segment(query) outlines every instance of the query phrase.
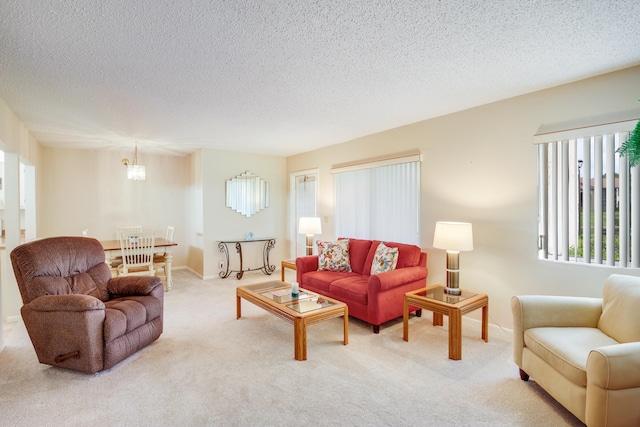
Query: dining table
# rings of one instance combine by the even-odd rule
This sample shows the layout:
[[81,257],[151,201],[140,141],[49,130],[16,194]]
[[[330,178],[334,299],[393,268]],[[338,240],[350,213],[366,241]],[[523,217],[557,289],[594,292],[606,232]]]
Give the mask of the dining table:
[[[164,254],[166,281],[165,289],[168,291],[172,288],[172,280],[171,269],[172,259],[171,248],[178,245],[176,242],[169,241],[164,238],[155,238],[154,253],[160,254]],[[116,258],[122,255],[120,241],[116,239],[117,240],[106,240],[100,241],[104,249],[106,258],[105,261],[110,268],[113,268],[112,263]]]

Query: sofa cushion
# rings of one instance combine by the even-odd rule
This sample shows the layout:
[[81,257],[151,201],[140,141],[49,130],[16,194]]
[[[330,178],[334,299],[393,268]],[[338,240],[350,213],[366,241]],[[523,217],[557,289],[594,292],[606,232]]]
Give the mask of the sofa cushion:
[[352,270],[350,265],[349,252],[349,239],[342,239],[344,240],[332,241],[317,241],[318,251],[318,270],[334,271],[341,272],[351,272]]
[[344,300],[354,302],[363,305],[367,305],[368,285],[368,280],[369,276],[355,275],[354,276],[333,281],[329,286],[329,289],[331,296],[339,300],[344,301]]
[[587,382],[586,373],[586,365],[590,350],[600,347],[619,343],[596,328],[584,327],[541,327],[528,329],[524,333],[524,340],[525,346],[572,382],[582,387],[586,387]]
[[371,240],[366,240],[349,238],[349,255],[350,263],[352,271],[359,274],[363,274],[365,264],[372,242]]
[[[383,242],[387,247],[396,248],[399,250],[396,268],[400,268],[417,266],[419,265],[421,250],[418,246],[393,242]],[[376,249],[381,242],[382,241],[373,240],[365,264],[363,274],[370,274],[372,264]]]
[[398,248],[393,248],[387,247],[384,243],[380,243],[377,248],[372,263],[370,274],[373,275],[385,272],[394,270],[396,267],[398,259]]
[[392,248],[398,248],[399,252],[396,268],[401,268],[417,266],[419,265],[421,250],[419,246],[392,242],[385,242],[385,245]]
[[[330,284],[333,281],[349,277],[358,276],[356,273],[325,271],[320,270],[316,271],[312,271],[304,273],[303,287],[322,292],[328,293]],[[331,296],[327,294],[326,296]]]
[[603,295],[602,314],[599,320],[598,328],[606,334],[620,342],[623,343],[640,341],[640,310],[637,309],[640,305],[640,288],[637,277],[613,274],[606,281],[603,290]]

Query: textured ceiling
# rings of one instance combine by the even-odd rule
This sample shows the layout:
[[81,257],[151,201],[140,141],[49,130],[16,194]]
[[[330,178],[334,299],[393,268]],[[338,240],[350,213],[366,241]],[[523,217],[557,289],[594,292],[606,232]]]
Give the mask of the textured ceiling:
[[132,0],[1,0],[0,5],[0,96],[42,144],[100,149],[130,149],[137,141],[141,150],[180,155],[204,148],[290,155],[475,106],[640,64],[640,0],[405,0]]

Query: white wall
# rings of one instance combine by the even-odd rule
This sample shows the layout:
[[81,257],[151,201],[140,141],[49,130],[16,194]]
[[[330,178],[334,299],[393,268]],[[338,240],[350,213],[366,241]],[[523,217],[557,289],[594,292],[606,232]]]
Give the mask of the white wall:
[[[640,66],[629,69],[486,105],[449,115],[412,124],[315,151],[289,157],[287,161],[287,173],[319,167],[320,171],[320,215],[331,219],[333,212],[333,181],[329,171],[332,165],[419,148],[423,156],[421,175],[421,247],[428,252],[429,283],[445,283],[445,251],[431,248],[435,222],[444,220],[473,222],[474,230],[474,251],[460,253],[461,286],[489,294],[491,322],[511,329],[510,297],[517,294],[550,294],[600,296],[603,280],[613,272],[612,268],[551,263],[537,260],[536,150],[531,140],[540,124],[560,122],[638,108],[638,84],[640,80]],[[323,223],[323,237],[333,237],[333,222]],[[640,275],[638,269],[624,271],[629,274]]]

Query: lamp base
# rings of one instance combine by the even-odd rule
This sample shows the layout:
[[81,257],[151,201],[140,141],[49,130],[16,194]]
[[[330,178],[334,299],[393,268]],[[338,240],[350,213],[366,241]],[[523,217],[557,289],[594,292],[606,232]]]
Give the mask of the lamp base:
[[313,235],[306,235],[306,252],[307,256],[311,256],[313,253]]
[[445,293],[453,295],[457,295],[457,296],[461,295],[461,291],[462,292],[460,288],[457,288],[445,287]]

